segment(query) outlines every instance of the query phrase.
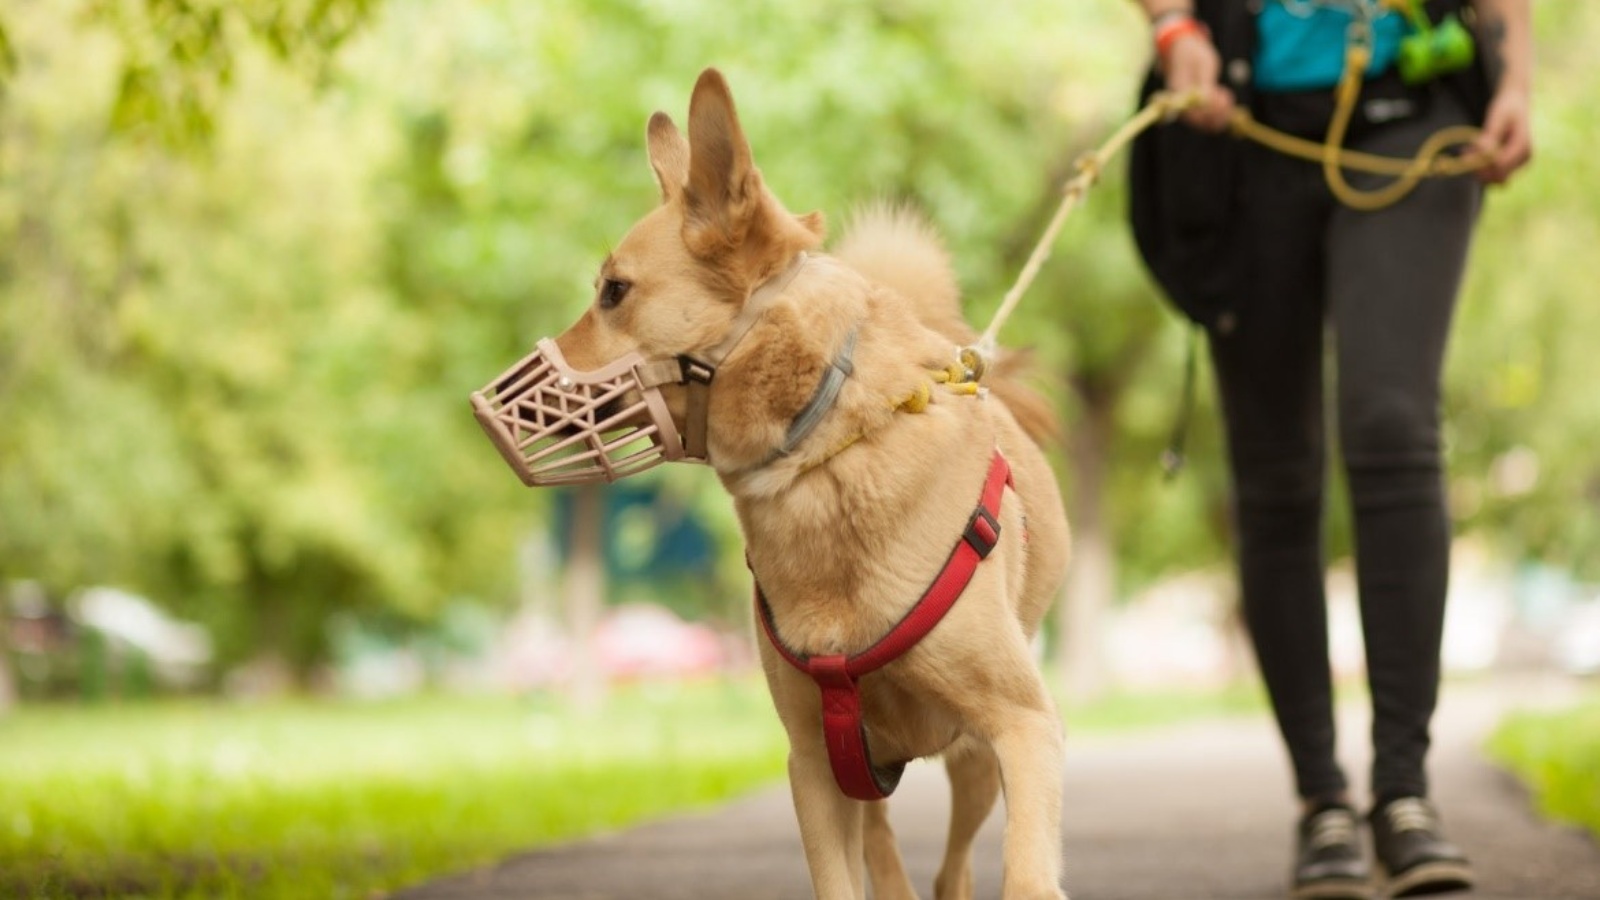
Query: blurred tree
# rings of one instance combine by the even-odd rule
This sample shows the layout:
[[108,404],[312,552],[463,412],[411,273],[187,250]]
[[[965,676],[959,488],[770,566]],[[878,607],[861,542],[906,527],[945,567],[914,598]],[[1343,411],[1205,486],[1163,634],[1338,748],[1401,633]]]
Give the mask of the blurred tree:
[[[8,6],[0,18],[0,60],[15,60],[0,97],[0,579],[36,578],[60,594],[90,583],[121,582],[212,625],[227,663],[266,651],[310,675],[328,652],[325,619],[338,610],[422,623],[455,598],[513,599],[519,546],[548,524],[548,496],[520,488],[476,429],[463,398],[590,303],[593,268],[656,194],[642,149],[645,117],[662,108],[681,120],[695,75],[709,63],[728,72],[766,180],[796,210],[821,208],[838,222],[854,203],[885,196],[921,206],[946,235],[980,326],[1028,253],[1072,158],[1129,111],[1147,35],[1129,4],[1022,1],[997,8],[940,0],[717,3],[710,0],[279,2],[79,1]],[[1600,471],[1586,450],[1600,438],[1587,273],[1600,187],[1587,46],[1600,32],[1600,6],[1540,5],[1539,163],[1488,205],[1449,372],[1452,481],[1463,528],[1493,532],[1509,556],[1532,554],[1596,576]],[[1203,387],[1189,473],[1167,486],[1155,467],[1177,408],[1185,334],[1152,299],[1121,219],[1120,179],[1111,176],[1080,211],[1002,340],[1032,346],[1069,419],[1064,479],[1091,580],[1089,612],[1175,570],[1224,564],[1225,492],[1209,390]],[[736,522],[714,479],[691,467],[669,467],[646,476],[696,510],[723,541],[720,593],[685,598],[679,609],[736,621],[749,613]],[[1098,638],[1093,622],[1063,630],[1084,659]]]
[[[565,583],[563,587],[566,625],[580,645],[589,645],[599,624],[604,591],[604,573],[602,539],[605,504],[603,489],[597,485],[585,485],[573,489],[572,528]],[[606,687],[604,672],[590,653],[578,653],[575,660],[571,691],[579,710],[592,713],[600,707]]]
[[[282,0],[242,3],[225,0],[81,0],[62,4],[81,27],[108,32],[115,37],[119,59],[115,100],[110,110],[113,127],[122,132],[150,133],[177,145],[211,136],[246,42],[256,42],[292,68],[320,79],[327,75],[334,53],[374,12],[377,0]],[[0,80],[16,76],[18,69],[41,61],[20,61],[10,38],[11,15],[0,16]]]
[[1593,349],[1593,335],[1600,334],[1600,308],[1592,302],[1593,248],[1600,239],[1600,160],[1592,149],[1600,145],[1600,119],[1594,112],[1600,92],[1583,45],[1600,34],[1600,4],[1543,4],[1535,6],[1539,65],[1534,101],[1536,160],[1508,189],[1489,191],[1451,352],[1446,399],[1447,440],[1452,463],[1452,497],[1460,530],[1482,533],[1510,560],[1538,560],[1592,582],[1600,581],[1600,461],[1591,450],[1600,443],[1600,395],[1593,389],[1600,363]]
[[[241,49],[236,76],[248,100],[229,107],[203,159],[106,135],[103,114],[116,100],[117,54],[95,52],[115,43],[60,12],[33,7],[8,21],[27,61],[0,111],[0,153],[7,170],[0,319],[0,403],[16,426],[0,434],[0,574],[37,576],[61,590],[105,580],[139,586],[214,627],[226,663],[265,649],[307,676],[326,653],[325,619],[332,610],[389,607],[423,616],[454,593],[499,591],[507,581],[483,532],[501,526],[494,516],[467,517],[474,477],[452,477],[443,463],[477,436],[470,419],[441,429],[431,424],[440,390],[422,317],[375,290],[369,273],[375,245],[367,184],[378,160],[354,147],[342,117],[296,80]],[[283,123],[294,122],[295,142],[282,141]]]
[[10,636],[12,614],[10,591],[0,588],[0,600],[5,601],[0,606],[0,717],[15,705],[18,695],[16,684],[16,677],[13,671],[13,655]]

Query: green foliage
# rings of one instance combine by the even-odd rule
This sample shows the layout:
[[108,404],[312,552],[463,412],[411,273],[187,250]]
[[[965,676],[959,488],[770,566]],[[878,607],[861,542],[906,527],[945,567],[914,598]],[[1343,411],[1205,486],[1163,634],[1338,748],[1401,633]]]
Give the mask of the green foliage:
[[[110,110],[109,124],[120,131],[158,137],[170,146],[195,146],[211,137],[244,47],[252,42],[264,46],[280,60],[313,75],[325,75],[334,52],[374,12],[375,0],[283,0],[243,3],[226,0],[145,0],[141,3],[116,0],[79,0],[72,11],[84,26],[114,36],[117,68],[115,101]],[[16,74],[18,65],[4,22],[0,20],[0,81]]]
[[[513,488],[495,471],[462,399],[470,382],[441,374],[428,315],[397,301],[374,271],[382,230],[371,207],[375,152],[360,153],[333,103],[321,106],[309,88],[259,60],[241,71],[239,101],[202,160],[142,142],[108,140],[98,124],[114,93],[115,65],[27,69],[12,87],[0,132],[8,162],[0,336],[0,398],[13,424],[0,437],[0,529],[0,576],[39,578],[58,590],[95,582],[122,582],[151,592],[218,630],[227,662],[264,647],[306,670],[326,653],[323,621],[332,610],[384,608],[423,616],[453,594],[495,594],[511,580],[505,548],[524,526],[506,516]],[[12,20],[40,53],[67,53],[82,36],[57,13],[35,9]],[[450,461],[465,452],[480,464],[457,467]]]
[[[1129,4],[899,2],[719,3],[706,0],[440,4],[409,0],[312,0],[248,5],[205,0],[79,1],[9,7],[0,26],[17,64],[0,104],[0,579],[38,578],[59,594],[93,582],[125,584],[214,627],[229,662],[265,649],[308,671],[327,654],[324,621],[337,610],[423,621],[454,598],[513,599],[519,544],[543,528],[548,496],[520,488],[475,428],[463,398],[588,304],[595,265],[656,196],[642,146],[645,118],[660,108],[683,120],[690,84],[708,63],[729,74],[766,180],[797,211],[819,208],[840,224],[855,204],[886,196],[922,206],[949,239],[975,322],[983,323],[1022,264],[1076,158],[1129,112],[1147,35]],[[1540,6],[1539,162],[1488,205],[1460,320],[1448,390],[1453,489],[1464,527],[1494,533],[1510,556],[1534,554],[1593,575],[1600,559],[1600,468],[1583,450],[1600,439],[1587,334],[1600,327],[1584,281],[1600,183],[1591,149],[1600,141],[1585,50],[1600,33],[1600,10],[1572,4]],[[1111,427],[1106,503],[1127,586],[1225,558],[1223,466],[1205,378],[1191,469],[1174,486],[1160,483],[1155,466],[1178,404],[1184,336],[1140,272],[1122,216],[1121,179],[1113,172],[1076,216],[1002,339],[1032,347],[1071,424],[1102,415]],[[736,616],[746,585],[731,508],[707,472],[674,466],[650,475],[708,517],[725,544],[721,590],[705,608]]]
[[[1158,693],[1147,691],[1114,693],[1088,701],[1077,701],[1064,697],[1056,697],[1069,735],[1127,731],[1214,718],[1268,715],[1270,708],[1263,689],[1258,682],[1232,684],[1220,689],[1215,688],[1177,689]],[[1058,684],[1061,679],[1051,679],[1050,684]]]
[[1493,756],[1525,782],[1536,796],[1540,809],[1547,815],[1559,820],[1582,826],[1600,839],[1600,770],[1595,765],[1600,756],[1600,696],[1592,696],[1578,705],[1560,712],[1525,712],[1513,714],[1499,727],[1490,740],[1489,748]]
[[710,804],[782,776],[786,744],[761,687],[747,684],[707,684],[680,692],[642,689],[617,695],[598,719],[581,718],[556,705],[506,699],[427,698],[380,704],[234,706],[180,705],[102,709],[29,709],[0,721],[0,895],[50,899],[113,894],[162,898],[254,898],[357,897],[491,861],[513,850],[617,827],[670,811]]
[[1600,332],[1600,309],[1592,300],[1593,248],[1600,239],[1595,200],[1600,196],[1600,119],[1594,115],[1600,89],[1586,71],[1584,43],[1600,33],[1600,8],[1590,4],[1535,4],[1540,63],[1534,101],[1535,162],[1507,190],[1490,192],[1474,249],[1474,261],[1460,310],[1447,381],[1447,415],[1455,505],[1461,527],[1489,535],[1506,555],[1570,569],[1586,580],[1600,579],[1600,464],[1592,450],[1600,441],[1600,397],[1592,387],[1599,372],[1590,336]]
[[9,35],[4,26],[3,22],[0,22],[0,79],[7,78],[15,73],[17,63],[14,49],[10,40]]

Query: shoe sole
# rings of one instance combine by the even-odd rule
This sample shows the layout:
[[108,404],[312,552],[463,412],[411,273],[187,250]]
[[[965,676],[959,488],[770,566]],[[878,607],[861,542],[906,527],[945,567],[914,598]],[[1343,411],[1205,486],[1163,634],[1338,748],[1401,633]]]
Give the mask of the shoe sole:
[[1464,863],[1445,861],[1436,861],[1417,865],[1402,873],[1389,876],[1387,884],[1388,897],[1405,898],[1468,890],[1474,885],[1474,877],[1470,866]]
[[1346,879],[1327,879],[1295,885],[1290,893],[1293,900],[1372,900],[1374,893],[1370,882],[1366,880]]

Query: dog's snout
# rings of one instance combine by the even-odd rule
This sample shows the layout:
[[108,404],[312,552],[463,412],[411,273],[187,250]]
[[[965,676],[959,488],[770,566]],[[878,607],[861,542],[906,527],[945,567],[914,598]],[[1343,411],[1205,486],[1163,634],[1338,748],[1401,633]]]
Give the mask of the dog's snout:
[[576,419],[565,422],[556,429],[556,433],[562,437],[573,437],[583,433],[593,426],[609,428],[617,427],[626,423],[613,421],[631,406],[621,398],[612,398],[596,405],[590,414],[581,420]]

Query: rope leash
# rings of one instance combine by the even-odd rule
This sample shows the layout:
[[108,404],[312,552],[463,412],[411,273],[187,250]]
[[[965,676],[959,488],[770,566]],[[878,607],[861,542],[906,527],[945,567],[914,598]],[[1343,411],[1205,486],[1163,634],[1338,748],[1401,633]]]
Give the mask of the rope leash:
[[980,356],[991,356],[994,352],[998,332],[1018,304],[1022,296],[1037,276],[1066,220],[1079,201],[1097,181],[1106,164],[1139,135],[1156,124],[1175,117],[1201,101],[1198,94],[1179,95],[1168,92],[1161,92],[1154,95],[1146,105],[1126,122],[1099,147],[1076,161],[1077,174],[1063,187],[1063,198],[1044,233],[1036,244],[1017,280],[1007,294],[975,348]]
[[[1365,65],[1364,51],[1353,47],[1338,92],[1338,100],[1327,140],[1320,143],[1300,138],[1262,124],[1243,108],[1234,109],[1228,131],[1235,137],[1249,140],[1280,153],[1322,165],[1331,192],[1344,204],[1360,211],[1377,211],[1402,200],[1425,178],[1455,177],[1481,169],[1490,161],[1480,152],[1447,156],[1450,150],[1474,143],[1482,132],[1470,126],[1455,126],[1435,132],[1411,158],[1392,157],[1344,149],[1342,144],[1354,112]],[[961,349],[962,361],[976,382],[997,350],[997,335],[1041,270],[1067,218],[1113,158],[1143,132],[1202,103],[1200,92],[1175,93],[1162,91],[1155,95],[1096,149],[1080,157],[1075,164],[1077,172],[1063,187],[1063,198],[1020,273],[975,346]],[[1394,183],[1369,191],[1355,189],[1343,178],[1346,170],[1395,178]]]

